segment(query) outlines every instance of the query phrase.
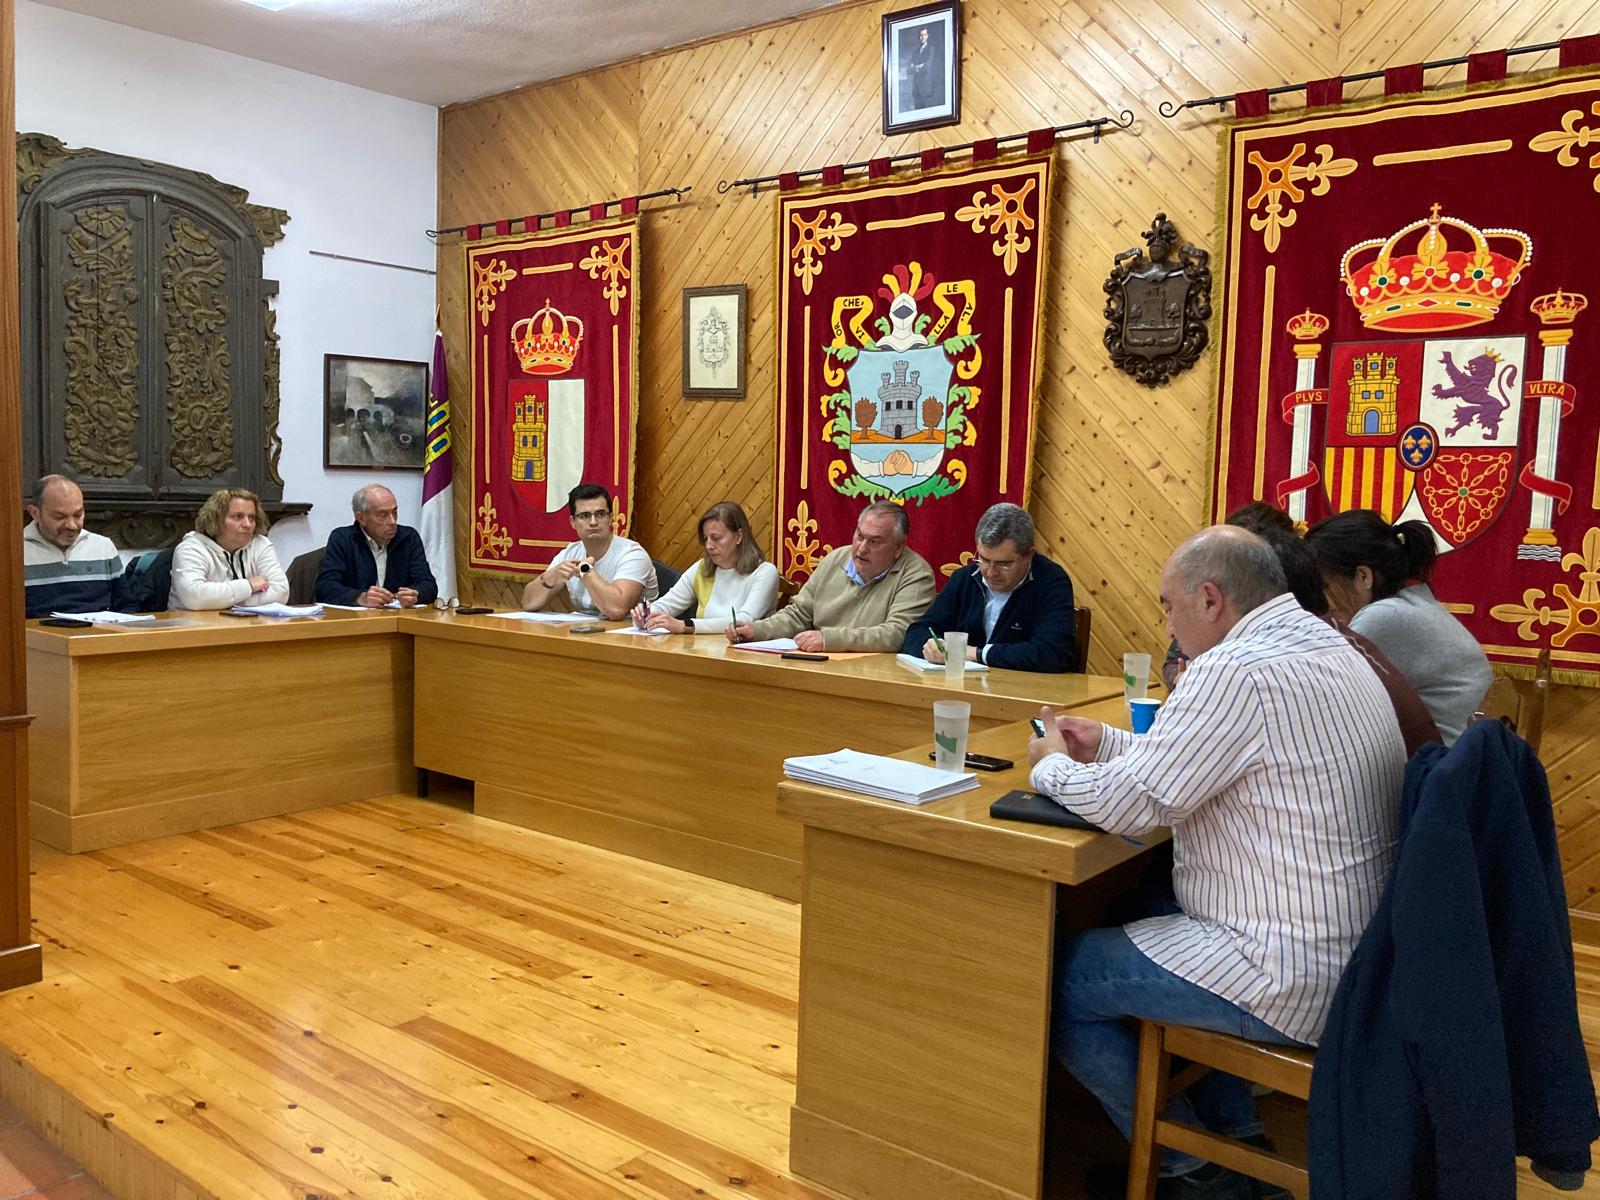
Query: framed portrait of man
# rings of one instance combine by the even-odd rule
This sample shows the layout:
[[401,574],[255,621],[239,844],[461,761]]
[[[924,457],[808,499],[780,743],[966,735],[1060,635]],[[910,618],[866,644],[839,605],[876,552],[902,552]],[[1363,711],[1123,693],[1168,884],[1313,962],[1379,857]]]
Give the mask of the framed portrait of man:
[[883,16],[883,133],[894,134],[954,124],[960,121],[960,0],[941,1],[891,13]]

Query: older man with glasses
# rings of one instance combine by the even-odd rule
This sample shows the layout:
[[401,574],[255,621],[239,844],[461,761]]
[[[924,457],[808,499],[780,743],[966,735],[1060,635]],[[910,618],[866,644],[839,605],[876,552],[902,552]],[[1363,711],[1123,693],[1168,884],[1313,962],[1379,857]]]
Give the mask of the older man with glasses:
[[564,586],[573,611],[613,620],[625,619],[640,600],[654,601],[660,593],[652,559],[638,542],[612,533],[612,499],[607,488],[595,483],[580,483],[569,492],[568,511],[577,539],[562,550],[544,573],[526,585],[520,603],[525,611],[542,611]]
[[901,652],[935,662],[944,662],[941,637],[950,631],[968,634],[967,660],[1001,668],[1041,672],[1063,672],[1082,668],[1075,660],[1075,609],[1072,583],[1065,569],[1035,550],[1035,524],[1025,508],[1002,502],[989,508],[977,523],[975,562],[957,571],[926,613],[908,627]]

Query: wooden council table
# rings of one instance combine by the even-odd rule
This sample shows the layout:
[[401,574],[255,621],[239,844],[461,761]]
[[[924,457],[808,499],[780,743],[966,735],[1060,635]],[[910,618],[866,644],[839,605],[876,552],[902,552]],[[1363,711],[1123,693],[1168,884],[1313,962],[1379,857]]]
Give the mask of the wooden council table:
[[26,626],[28,701],[35,718],[29,734],[31,833],[53,849],[79,852],[381,795],[411,787],[415,778],[411,755],[412,653],[397,613],[328,611],[318,619],[232,618],[209,612],[162,614],[183,625],[50,628],[30,620]]
[[996,671],[968,674],[961,689],[948,688],[941,673],[922,674],[883,654],[811,664],[733,648],[720,636],[642,638],[618,633],[572,634],[566,628],[471,615],[411,624],[415,645],[415,761],[418,766],[472,779],[476,813],[793,899],[800,897],[802,831],[775,812],[771,790],[785,757],[850,748],[888,754],[931,739],[933,701],[956,697],[972,703],[972,728],[979,731],[1035,715],[1043,702],[1070,710],[1122,692],[1120,678]]
[[[1029,727],[1016,723],[973,736],[971,749],[1016,760],[1013,771],[980,776],[980,788],[921,808],[786,780],[778,786],[778,810],[805,829],[797,1089],[790,1130],[790,1170],[847,1195],[886,1200],[1032,1200],[1042,1195],[1051,979],[1058,910],[1069,927],[1093,925],[1107,900],[1130,883],[1143,848],[1109,835],[990,819],[988,805],[1010,789],[1028,789],[1025,749]],[[1081,708],[1079,714],[1128,726],[1121,698]],[[928,746],[898,756],[922,761]]]

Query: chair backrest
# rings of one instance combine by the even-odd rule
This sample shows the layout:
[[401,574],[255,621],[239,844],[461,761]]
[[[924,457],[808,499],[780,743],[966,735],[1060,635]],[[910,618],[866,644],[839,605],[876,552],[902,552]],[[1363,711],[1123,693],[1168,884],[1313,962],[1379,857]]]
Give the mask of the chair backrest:
[[174,548],[169,547],[163,550],[145,552],[128,562],[123,575],[124,605],[137,611],[150,612],[165,611],[169,605],[171,564]]
[[658,581],[658,595],[665,595],[678,582],[682,572],[659,560],[651,559]]
[[790,604],[801,589],[801,584],[786,577],[780,576],[778,588],[778,594],[775,611],[780,610]]
[[1532,681],[1498,676],[1486,692],[1471,720],[1498,719],[1512,729],[1537,753],[1541,743],[1551,676],[1550,647],[1545,647],[1536,659],[1536,672]]
[[1088,607],[1075,607],[1075,665],[1073,669],[1077,673],[1085,673],[1087,669],[1087,661],[1090,643],[1092,612]]
[[292,561],[286,571],[289,587],[289,604],[308,604],[314,602],[316,579],[327,548],[321,547],[298,555]]

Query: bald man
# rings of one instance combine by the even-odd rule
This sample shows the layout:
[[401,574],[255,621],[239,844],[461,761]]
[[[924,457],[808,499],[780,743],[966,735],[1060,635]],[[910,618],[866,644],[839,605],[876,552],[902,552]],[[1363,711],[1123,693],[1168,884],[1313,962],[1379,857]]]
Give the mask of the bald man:
[[31,519],[23,531],[25,601],[27,618],[44,617],[54,612],[79,613],[113,610],[124,600],[121,589],[122,562],[116,548],[109,538],[84,530],[84,498],[78,485],[61,475],[46,475],[36,482],[26,509]]
[[397,500],[390,490],[374,483],[359,487],[352,497],[353,525],[335,530],[330,536],[315,586],[315,598],[320,603],[379,608],[395,604],[405,608],[431,604],[439,592],[417,530],[398,524]]

